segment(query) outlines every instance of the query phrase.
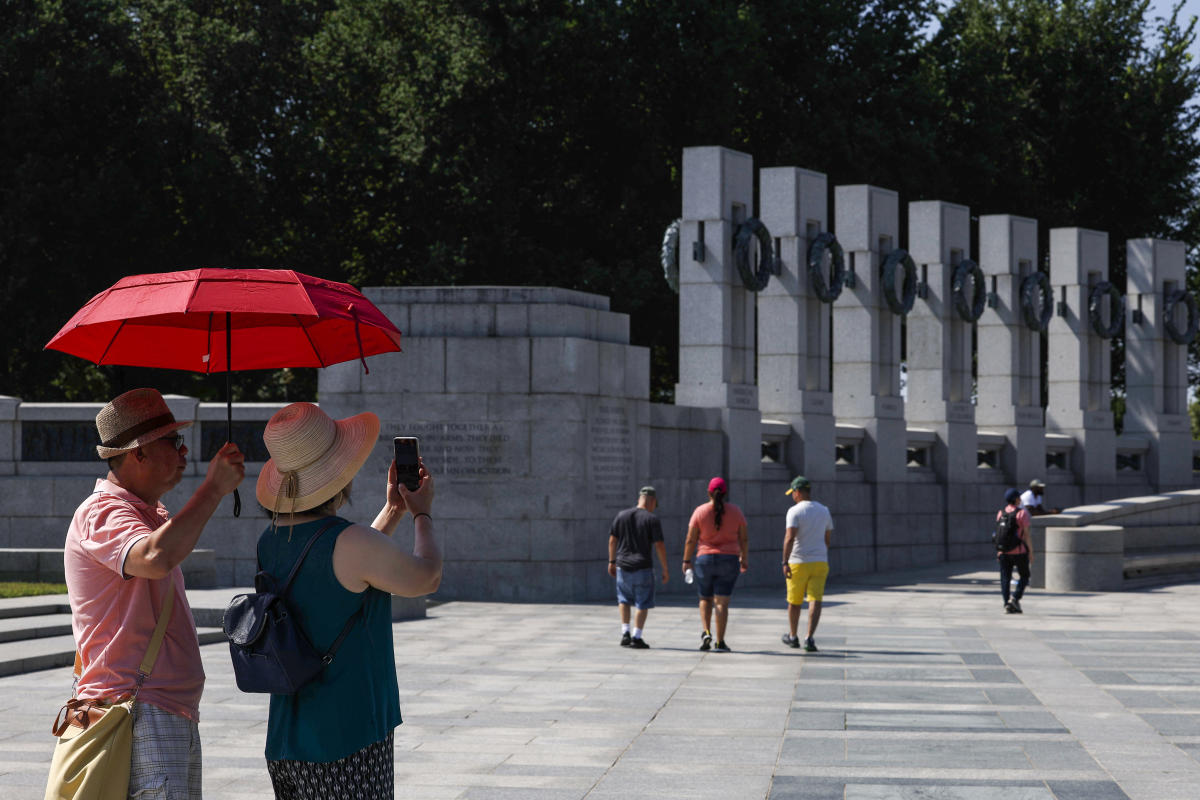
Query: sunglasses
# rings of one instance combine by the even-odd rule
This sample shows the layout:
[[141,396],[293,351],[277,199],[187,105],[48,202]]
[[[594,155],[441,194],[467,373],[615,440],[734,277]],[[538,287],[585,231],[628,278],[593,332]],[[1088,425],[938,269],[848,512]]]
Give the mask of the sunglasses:
[[176,451],[180,451],[184,447],[186,440],[185,436],[179,433],[175,433],[161,438],[166,441],[171,442]]

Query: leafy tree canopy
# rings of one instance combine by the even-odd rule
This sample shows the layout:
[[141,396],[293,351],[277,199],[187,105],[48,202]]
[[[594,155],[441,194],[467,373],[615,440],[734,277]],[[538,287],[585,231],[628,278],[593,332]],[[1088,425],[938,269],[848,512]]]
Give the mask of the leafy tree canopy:
[[[360,285],[547,284],[608,294],[617,310],[631,313],[634,342],[652,347],[656,396],[664,397],[673,383],[678,310],[656,264],[664,225],[679,213],[681,149],[717,143],[751,153],[759,166],[793,164],[827,172],[831,185],[868,182],[898,190],[904,198],[969,202],[974,213],[1016,213],[1038,218],[1041,229],[1074,224],[1108,231],[1119,273],[1125,239],[1147,235],[1200,240],[1197,67],[1186,54],[1196,35],[1194,20],[1150,20],[1146,0],[960,0],[942,11],[933,0],[631,0],[591,3],[566,0],[306,0],[264,3],[233,0],[5,0],[0,7],[0,281],[10,325],[3,341],[0,391],[30,399],[93,399],[142,382],[210,398],[224,388],[197,376],[92,367],[40,348],[83,301],[124,275],[202,265],[283,266]],[[312,396],[316,379],[304,372],[237,377],[240,398]]]

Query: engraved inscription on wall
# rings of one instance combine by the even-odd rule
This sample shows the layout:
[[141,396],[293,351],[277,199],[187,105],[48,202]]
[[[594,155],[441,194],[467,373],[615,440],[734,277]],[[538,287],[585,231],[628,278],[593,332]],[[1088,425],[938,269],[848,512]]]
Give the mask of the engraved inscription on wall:
[[423,459],[434,475],[465,476],[484,478],[523,475],[527,470],[528,461],[525,451],[525,443],[518,424],[509,422],[450,422],[446,423],[421,423],[404,425],[397,435],[414,436],[420,438],[420,451]]
[[614,504],[628,503],[633,465],[633,435],[627,410],[623,405],[601,403],[590,410],[588,423],[590,487],[595,501],[605,504]]

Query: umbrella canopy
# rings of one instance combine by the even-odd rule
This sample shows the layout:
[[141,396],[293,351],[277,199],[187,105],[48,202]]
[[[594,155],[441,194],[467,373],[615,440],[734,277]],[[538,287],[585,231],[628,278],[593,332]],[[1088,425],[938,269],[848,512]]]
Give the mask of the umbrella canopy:
[[282,269],[230,269],[206,268],[126,277],[94,297],[70,319],[46,346],[100,364],[178,369],[204,373],[288,367],[322,367],[365,356],[400,350],[400,331],[353,286]]
[[[229,376],[232,371],[289,367],[322,367],[358,358],[368,373],[365,356],[400,350],[400,331],[359,291],[348,284],[324,280],[290,270],[202,268],[175,272],[129,276],[89,300],[45,346],[98,364],[177,369],[205,373],[226,373],[227,435],[232,438],[232,393]],[[240,515],[240,494],[234,490],[234,516]]]

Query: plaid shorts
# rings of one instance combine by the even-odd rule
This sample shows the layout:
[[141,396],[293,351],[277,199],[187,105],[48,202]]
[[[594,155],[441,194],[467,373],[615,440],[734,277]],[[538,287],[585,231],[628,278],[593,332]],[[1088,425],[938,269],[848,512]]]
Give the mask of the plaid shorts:
[[197,723],[145,703],[135,703],[129,795],[140,800],[200,800],[202,793],[201,745]]

